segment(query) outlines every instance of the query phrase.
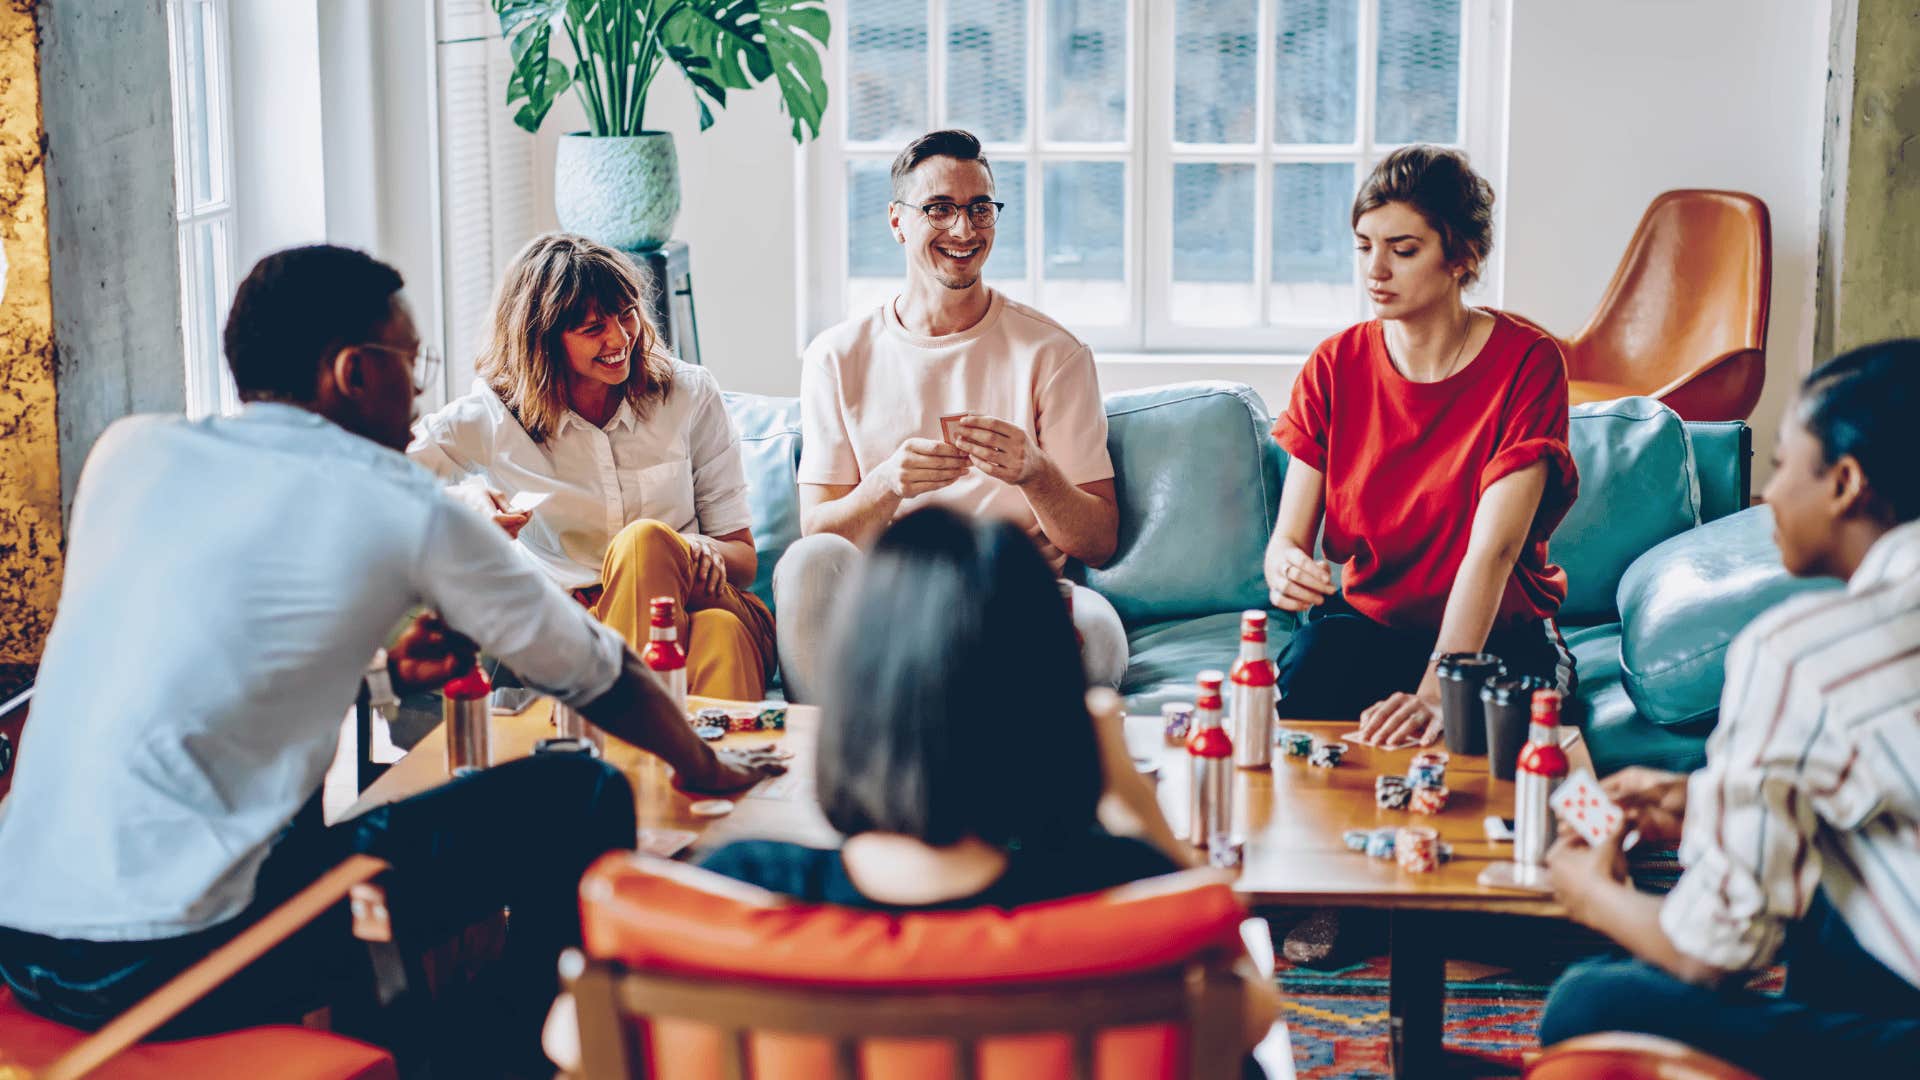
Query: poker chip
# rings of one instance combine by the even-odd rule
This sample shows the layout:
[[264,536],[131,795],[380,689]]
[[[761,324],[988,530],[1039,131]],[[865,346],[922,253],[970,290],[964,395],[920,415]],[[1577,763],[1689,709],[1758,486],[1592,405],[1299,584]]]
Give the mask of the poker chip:
[[752,732],[760,729],[760,711],[756,709],[738,709],[726,711],[729,730],[736,732]]
[[1163,704],[1161,710],[1164,734],[1168,742],[1175,743],[1184,742],[1189,732],[1194,711],[1193,703],[1176,702]]
[[723,799],[707,799],[693,802],[689,807],[689,811],[696,816],[709,817],[725,816],[733,811],[735,804],[731,800]]
[[1395,858],[1402,870],[1409,873],[1427,873],[1436,870],[1440,861],[1440,845],[1437,832],[1431,828],[1417,827],[1408,827],[1398,830],[1395,839]]
[[727,733],[727,729],[724,725],[710,724],[702,724],[695,727],[695,733],[701,738],[708,741],[716,741],[724,738]]
[[1343,842],[1348,849],[1358,852],[1366,852],[1371,835],[1368,830],[1356,829],[1348,829],[1343,834]]
[[1394,828],[1380,828],[1369,833],[1365,850],[1369,857],[1380,859],[1389,859],[1394,857],[1396,838]]
[[787,707],[784,702],[770,700],[761,702],[758,706],[758,721],[761,730],[784,731],[786,726]]
[[1408,808],[1411,792],[1411,783],[1405,776],[1397,774],[1386,774],[1375,777],[1375,792],[1376,806],[1381,809],[1402,810]]
[[1417,814],[1434,815],[1443,811],[1448,803],[1449,791],[1445,786],[1418,786],[1413,789],[1408,808]]
[[1342,761],[1345,751],[1345,744],[1337,742],[1320,742],[1312,746],[1309,764],[1316,767],[1327,768],[1337,767]]
[[714,725],[726,726],[729,721],[729,714],[727,709],[715,707],[706,707],[698,710],[693,716],[692,721],[695,726]]
[[1314,747],[1314,741],[1310,733],[1298,731],[1288,731],[1286,737],[1284,746],[1287,756],[1299,758],[1309,757]]

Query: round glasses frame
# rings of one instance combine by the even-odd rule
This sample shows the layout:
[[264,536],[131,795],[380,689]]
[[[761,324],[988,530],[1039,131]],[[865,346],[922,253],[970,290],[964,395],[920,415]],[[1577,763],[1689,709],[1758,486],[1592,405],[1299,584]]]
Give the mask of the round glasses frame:
[[[949,231],[959,222],[959,212],[964,208],[954,202],[942,200],[919,205],[899,202],[894,203],[918,210],[936,230]],[[998,217],[1007,204],[998,201],[980,200],[965,205],[964,209],[972,226],[977,229],[990,229],[996,226]]]
[[376,350],[409,357],[410,362],[409,375],[411,384],[416,393],[423,394],[430,390],[436,382],[442,366],[442,355],[435,346],[423,344],[412,349],[378,343],[362,343],[356,347]]

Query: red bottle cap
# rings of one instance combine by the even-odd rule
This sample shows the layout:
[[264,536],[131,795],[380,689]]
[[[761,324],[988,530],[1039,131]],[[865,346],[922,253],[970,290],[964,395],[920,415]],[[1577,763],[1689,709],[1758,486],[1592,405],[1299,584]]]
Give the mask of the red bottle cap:
[[1264,642],[1267,638],[1268,615],[1265,611],[1251,610],[1243,612],[1241,633],[1243,641],[1255,640]]
[[455,700],[474,700],[486,697],[490,694],[492,688],[489,680],[478,664],[474,664],[467,672],[448,681],[442,688],[442,693],[445,698]]
[[1532,722],[1558,725],[1561,713],[1562,695],[1559,691],[1551,689],[1540,689],[1533,693],[1530,710]]
[[650,600],[650,624],[656,626],[672,625],[677,609],[677,600],[672,597],[655,597]]

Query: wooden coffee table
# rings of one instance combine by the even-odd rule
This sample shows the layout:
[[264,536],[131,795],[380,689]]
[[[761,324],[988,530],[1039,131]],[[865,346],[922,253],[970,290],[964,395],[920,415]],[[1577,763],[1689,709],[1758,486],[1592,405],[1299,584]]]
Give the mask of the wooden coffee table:
[[[1511,817],[1514,785],[1491,778],[1485,758],[1452,757],[1447,769],[1450,805],[1437,817],[1375,808],[1373,778],[1384,772],[1404,773],[1416,750],[1389,752],[1353,745],[1338,768],[1318,769],[1277,752],[1271,769],[1235,771],[1235,818],[1248,837],[1236,888],[1254,908],[1378,908],[1387,910],[1390,927],[1390,1058],[1395,1076],[1425,1078],[1441,1074],[1445,960],[1460,917],[1468,913],[1564,918],[1564,910],[1550,898],[1480,886],[1476,878],[1485,866],[1510,857],[1511,845],[1486,841],[1482,821],[1488,814]],[[735,797],[735,811],[721,818],[697,817],[688,810],[694,798],[672,787],[670,771],[659,759],[610,737],[605,758],[624,769],[632,784],[642,839],[675,830],[690,834],[694,852],[746,837],[780,839],[826,848],[839,840],[818,809],[812,786],[812,752],[820,718],[817,708],[789,706],[786,732],[730,733],[719,746],[782,745],[793,751],[788,773]],[[1390,860],[1375,860],[1344,847],[1345,829],[1430,825],[1453,847],[1453,859],[1431,874],[1408,874]],[[446,782],[444,728],[439,728],[381,776],[345,814],[350,817]],[[537,740],[550,734],[550,703],[542,700],[520,714],[494,717],[492,739],[495,762],[527,756]],[[1177,833],[1187,818],[1188,762],[1184,748],[1169,745],[1159,751],[1158,799]],[[1290,722],[1283,725],[1331,741],[1355,726],[1351,722]],[[1576,740],[1567,749],[1575,767],[1589,767],[1584,745]],[[728,703],[693,698],[691,708]]]
[[[1564,918],[1564,910],[1550,897],[1484,887],[1476,879],[1488,864],[1510,860],[1512,844],[1488,842],[1482,821],[1488,816],[1513,817],[1513,783],[1492,778],[1486,758],[1453,755],[1447,766],[1448,807],[1434,817],[1375,807],[1373,779],[1383,773],[1404,773],[1417,750],[1385,751],[1351,744],[1341,765],[1325,770],[1276,751],[1271,770],[1237,770],[1234,783],[1235,821],[1247,838],[1237,888],[1252,906],[1267,908],[1375,908],[1387,910],[1390,930],[1390,1060],[1396,1077],[1429,1077],[1441,1074],[1445,959],[1463,913]],[[1453,849],[1453,858],[1433,873],[1410,874],[1391,860],[1373,859],[1345,848],[1344,831],[1405,825],[1431,826]],[[1159,802],[1177,833],[1183,832],[1188,814],[1188,761],[1184,748],[1168,746],[1159,753]],[[1356,727],[1353,722],[1289,721],[1282,725],[1330,742]],[[1583,743],[1576,740],[1567,749],[1575,768],[1590,767]]]

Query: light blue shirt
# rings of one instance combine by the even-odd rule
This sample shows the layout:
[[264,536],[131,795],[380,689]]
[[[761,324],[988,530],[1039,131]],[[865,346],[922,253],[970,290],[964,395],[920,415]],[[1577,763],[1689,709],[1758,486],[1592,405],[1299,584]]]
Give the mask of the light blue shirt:
[[294,406],[254,403],[235,416],[200,420],[148,415],[118,421],[102,435],[86,463],[74,505],[61,601],[42,659],[10,796],[0,806],[0,925],[49,936],[95,940],[150,940],[195,932],[234,917],[251,901],[257,872],[276,836],[320,787],[368,660],[407,611],[424,602],[536,688],[577,705],[605,694],[619,674],[624,643],[530,566],[492,522],[446,497],[434,476],[391,451]]

